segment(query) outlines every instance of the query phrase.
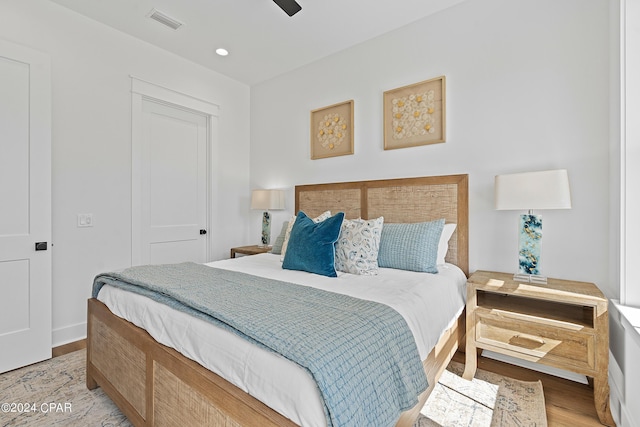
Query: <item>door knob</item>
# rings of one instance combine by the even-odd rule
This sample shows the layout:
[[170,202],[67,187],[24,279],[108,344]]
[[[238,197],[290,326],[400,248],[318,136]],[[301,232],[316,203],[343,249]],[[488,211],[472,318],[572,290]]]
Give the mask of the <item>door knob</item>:
[[40,251],[47,250],[47,242],[36,242],[35,245],[35,249],[36,251]]
[[200,235],[204,235],[208,233],[207,232],[205,229],[200,229]]

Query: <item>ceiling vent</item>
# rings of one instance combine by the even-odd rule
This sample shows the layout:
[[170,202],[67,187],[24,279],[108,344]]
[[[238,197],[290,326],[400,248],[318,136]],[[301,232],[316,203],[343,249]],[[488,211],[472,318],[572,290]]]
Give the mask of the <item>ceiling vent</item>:
[[176,30],[181,27],[183,23],[154,8],[149,12],[150,13],[146,16],[174,30]]

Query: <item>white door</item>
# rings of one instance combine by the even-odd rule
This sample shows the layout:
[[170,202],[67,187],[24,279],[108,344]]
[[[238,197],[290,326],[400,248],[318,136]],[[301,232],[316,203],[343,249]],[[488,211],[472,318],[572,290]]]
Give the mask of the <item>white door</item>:
[[141,177],[142,181],[141,222],[142,264],[171,263],[190,261],[201,263],[207,261],[207,194],[208,120],[206,115],[194,112],[171,105],[144,99],[142,103],[142,141],[141,154],[142,158]]
[[47,55],[16,45],[0,41],[0,373],[43,360],[51,357],[51,253],[50,249],[51,223],[51,126],[50,61]]

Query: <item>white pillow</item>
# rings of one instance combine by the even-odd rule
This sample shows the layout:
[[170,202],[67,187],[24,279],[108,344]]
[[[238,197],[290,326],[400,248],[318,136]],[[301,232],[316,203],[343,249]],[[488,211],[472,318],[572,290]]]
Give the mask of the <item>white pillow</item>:
[[352,274],[367,275],[377,275],[379,267],[378,262],[378,256],[381,234],[383,226],[383,217],[371,220],[356,219],[354,220],[344,220],[341,228],[340,235],[336,244],[336,253],[335,266],[336,270]]
[[445,265],[445,259],[448,249],[448,243],[456,227],[456,223],[449,223],[445,224],[439,240],[438,246],[437,257],[437,265]]
[[[289,221],[287,229],[285,233],[284,241],[282,246],[281,255],[280,261],[283,263],[286,252],[290,236],[291,231],[296,220],[296,216],[294,214]],[[331,217],[331,211],[326,211],[312,220],[316,223],[318,223],[327,219]]]

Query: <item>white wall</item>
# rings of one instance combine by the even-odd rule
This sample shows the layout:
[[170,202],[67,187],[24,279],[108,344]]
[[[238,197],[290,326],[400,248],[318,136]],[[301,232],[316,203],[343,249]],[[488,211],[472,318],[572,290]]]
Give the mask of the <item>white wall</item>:
[[[249,149],[249,131],[246,118],[249,114],[249,87],[98,23],[45,0],[3,0],[0,4],[0,38],[47,52],[52,58],[52,95],[53,133],[52,137],[53,311],[53,345],[84,338],[86,328],[86,301],[90,294],[93,277],[100,272],[129,266],[131,258],[131,111],[130,74],[221,106],[218,154],[224,161],[218,162],[213,178],[215,198],[212,208],[214,215],[224,227],[213,227],[212,234],[215,244],[214,259],[228,257],[229,248],[248,239]],[[93,228],[77,228],[76,217],[78,213],[94,213]]]
[[[618,285],[609,282],[609,6],[607,0],[549,0],[522,2],[503,0],[470,0],[410,25],[251,88],[251,183],[253,188],[288,188],[288,212],[293,212],[293,185],[298,184],[463,173],[470,175],[470,269],[517,270],[517,212],[493,210],[493,178],[497,174],[558,168],[568,168],[573,195],[573,210],[544,212],[543,273],[550,276],[595,282],[610,297],[618,296]],[[387,90],[442,75],[447,77],[447,143],[384,152],[382,138],[382,93]],[[355,155],[310,161],[309,136],[309,110],[354,98]],[[259,212],[251,218],[252,235],[259,236]],[[285,213],[275,214],[273,234],[277,232]]]

